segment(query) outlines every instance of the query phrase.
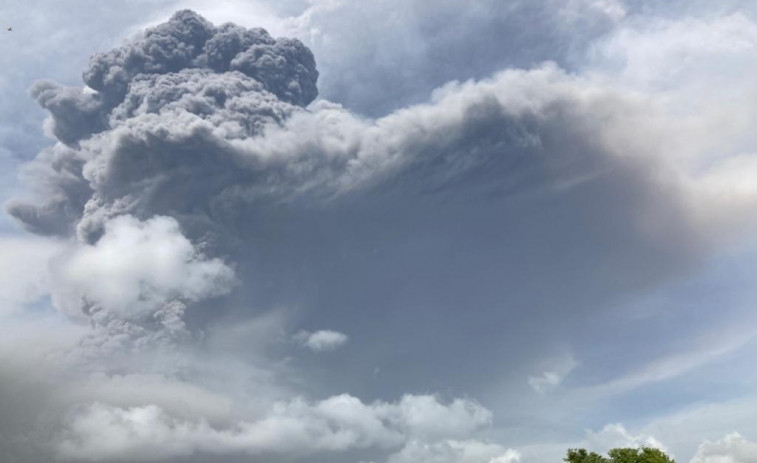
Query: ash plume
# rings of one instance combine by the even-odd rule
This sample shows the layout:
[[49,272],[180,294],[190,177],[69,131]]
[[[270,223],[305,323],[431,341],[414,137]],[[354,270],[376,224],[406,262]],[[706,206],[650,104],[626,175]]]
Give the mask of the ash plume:
[[[186,10],[177,13],[166,23],[148,30],[141,36],[112,51],[93,56],[83,76],[85,88],[63,87],[51,81],[37,82],[30,93],[50,114],[51,131],[61,142],[40,154],[39,161],[30,169],[47,199],[37,203],[14,201],[8,207],[9,212],[36,234],[69,235],[78,224],[80,237],[93,243],[102,231],[103,219],[132,211],[145,218],[157,213],[191,214],[193,199],[187,198],[186,204],[169,204],[171,193],[184,195],[204,184],[197,193],[210,199],[221,194],[227,185],[250,179],[250,175],[239,174],[229,149],[230,140],[258,135],[267,123],[278,123],[308,104],[317,96],[316,82],[318,75],[312,53],[298,40],[272,38],[262,29],[246,29],[230,24],[215,27],[194,12]],[[213,209],[211,200],[195,206]]]

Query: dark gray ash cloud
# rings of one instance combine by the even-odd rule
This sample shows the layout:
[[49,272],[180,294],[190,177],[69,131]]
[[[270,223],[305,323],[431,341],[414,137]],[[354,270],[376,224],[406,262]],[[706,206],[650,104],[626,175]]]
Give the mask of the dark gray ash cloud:
[[299,41],[291,39],[273,39],[262,29],[249,30],[230,24],[223,25],[217,28],[195,13],[185,9],[175,14],[168,23],[153,28],[130,44],[107,53],[96,55],[90,60],[90,67],[84,74],[85,84],[103,94],[103,101],[112,106],[120,103],[126,97],[131,79],[140,74],[167,74],[190,68],[207,68],[217,72],[239,71],[261,83],[266,89],[284,101],[303,106],[311,102],[317,95],[316,83],[318,75],[312,53]]
[[[93,56],[83,79],[89,89],[63,87],[49,81],[37,82],[30,93],[52,116],[52,133],[70,149],[59,146],[40,156],[54,157],[31,175],[45,178],[47,202],[38,205],[14,201],[8,210],[31,230],[39,233],[65,235],[86,209],[99,202],[138,201],[127,194],[123,185],[95,185],[99,179],[85,178],[81,170],[84,163],[99,155],[107,143],[114,152],[110,159],[113,164],[121,163],[119,153],[128,152],[119,170],[118,180],[141,189],[150,176],[177,166],[178,159],[140,158],[139,152],[155,150],[164,132],[150,130],[157,117],[167,121],[169,112],[180,125],[182,117],[209,123],[217,130],[228,132],[218,138],[247,137],[257,133],[269,121],[279,122],[299,106],[305,106],[317,96],[316,82],[318,75],[312,53],[297,40],[271,38],[263,29],[248,30],[229,24],[215,27],[193,12],[183,11],[174,15],[169,22],[147,31],[143,36],[111,52]],[[215,151],[223,150],[211,134],[198,131],[186,134],[186,146],[198,148],[177,155],[191,158],[193,164],[212,167]],[[190,176],[173,180],[192,184],[189,188],[197,187],[196,179]],[[88,198],[82,195],[88,182],[96,191]],[[225,173],[233,177],[233,167]]]

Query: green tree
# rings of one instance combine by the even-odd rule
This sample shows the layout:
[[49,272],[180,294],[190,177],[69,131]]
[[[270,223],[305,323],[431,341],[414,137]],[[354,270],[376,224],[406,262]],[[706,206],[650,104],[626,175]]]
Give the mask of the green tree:
[[659,449],[646,447],[640,448],[617,448],[611,449],[608,453],[608,457],[603,456],[595,452],[588,452],[584,449],[569,449],[564,460],[567,463],[674,463],[676,462]]

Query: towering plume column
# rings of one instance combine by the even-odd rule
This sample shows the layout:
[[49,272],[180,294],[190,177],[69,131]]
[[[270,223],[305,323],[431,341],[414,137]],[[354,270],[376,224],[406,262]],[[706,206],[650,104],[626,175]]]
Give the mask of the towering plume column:
[[216,27],[192,11],[184,10],[119,48],[92,57],[83,77],[86,87],[64,87],[50,80],[35,83],[30,93],[50,114],[48,125],[58,142],[45,150],[27,167],[32,188],[39,194],[36,200],[12,200],[6,207],[29,230],[38,234],[77,238],[68,253],[55,262],[56,287],[53,296],[56,307],[74,318],[85,317],[96,329],[82,345],[88,356],[152,348],[188,339],[184,317],[187,306],[228,293],[236,279],[233,267],[209,251],[224,225],[221,219],[231,209],[226,200],[238,187],[262,182],[255,169],[240,169],[240,154],[232,149],[233,142],[259,136],[267,125],[278,125],[316,99],[318,74],[312,52],[297,40],[272,38],[264,29],[246,29],[229,23]]
[[34,233],[65,236],[75,233],[86,243],[96,243],[108,218],[129,213],[145,221],[156,214],[173,216],[194,236],[202,236],[223,211],[222,199],[231,186],[259,181],[251,171],[241,172],[229,143],[259,135],[267,124],[278,124],[316,99],[318,74],[312,52],[296,39],[273,39],[264,29],[246,29],[229,23],[216,27],[197,14],[186,9],[173,15],[171,19],[119,48],[93,56],[83,76],[86,88],[65,88],[51,81],[36,82],[30,93],[50,114],[50,126],[59,143],[43,151],[32,166],[34,186],[42,193],[39,201],[13,200],[8,205],[9,212]]

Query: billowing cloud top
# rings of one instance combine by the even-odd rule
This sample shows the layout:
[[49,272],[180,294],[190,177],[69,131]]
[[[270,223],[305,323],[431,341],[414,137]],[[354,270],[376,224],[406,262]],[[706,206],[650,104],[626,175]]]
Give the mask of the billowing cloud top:
[[127,99],[128,89],[135,76],[142,74],[170,74],[186,69],[208,69],[220,73],[237,71],[260,82],[265,89],[284,101],[303,106],[311,102],[317,95],[316,83],[318,75],[312,53],[297,39],[272,39],[264,29],[247,30],[231,24],[226,24],[217,28],[189,9],[178,12],[166,23],[145,32],[144,36],[125,46],[107,53],[94,56],[91,60],[89,69],[84,74],[84,81],[90,87],[102,93],[105,101],[119,103]]

